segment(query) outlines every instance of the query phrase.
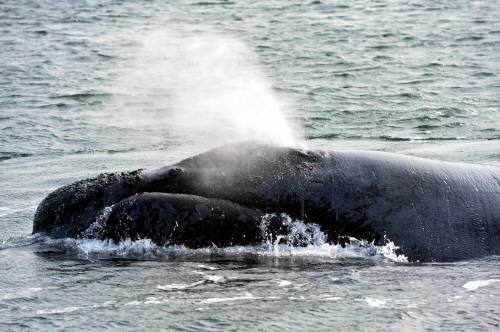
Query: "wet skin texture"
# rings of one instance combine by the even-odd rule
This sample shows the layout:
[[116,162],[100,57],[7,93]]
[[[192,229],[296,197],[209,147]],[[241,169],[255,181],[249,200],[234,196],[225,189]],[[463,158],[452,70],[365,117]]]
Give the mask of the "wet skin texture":
[[74,183],[59,189],[48,195],[38,208],[34,220],[33,233],[43,232],[53,237],[78,237],[99,218],[105,207],[112,207],[100,236],[117,241],[126,238],[150,238],[158,244],[184,244],[191,247],[239,245],[261,242],[260,217],[265,213],[287,213],[292,217],[320,225],[331,243],[343,243],[349,236],[372,241],[380,245],[391,239],[411,261],[453,261],[500,253],[500,169],[495,167],[442,162],[379,152],[345,151],[327,152],[302,150],[251,143],[242,143],[224,146],[157,170],[107,174]]

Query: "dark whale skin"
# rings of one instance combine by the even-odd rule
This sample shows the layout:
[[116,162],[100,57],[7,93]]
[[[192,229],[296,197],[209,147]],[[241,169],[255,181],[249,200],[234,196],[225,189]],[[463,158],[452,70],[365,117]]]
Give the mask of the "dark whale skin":
[[46,233],[55,238],[68,237],[77,237],[88,228],[91,224],[95,222],[100,211],[118,201],[136,193],[140,188],[143,181],[140,176],[141,170],[118,173],[109,173],[101,174],[95,178],[82,180],[62,187],[49,194],[40,204],[35,213],[33,227],[33,233]]
[[[136,193],[150,192],[193,195],[225,200],[266,213],[287,213],[293,217],[319,224],[331,242],[342,243],[347,236],[373,241],[380,245],[391,239],[411,261],[454,261],[500,253],[500,168],[490,166],[443,162],[380,152],[346,151],[321,152],[251,143],[238,143],[224,146],[182,161],[174,165],[151,171],[105,175],[61,188],[48,196],[40,205],[34,218],[34,232],[45,232],[52,236],[75,236],[95,221],[103,207],[119,202]],[[245,236],[252,237],[255,227],[249,228]],[[238,239],[233,238],[231,243],[238,244]]]
[[128,238],[135,240],[147,238],[159,245],[183,245],[193,248],[213,246],[249,245],[262,241],[262,235],[260,229],[260,223],[263,213],[255,209],[250,209],[228,201],[217,199],[211,199],[193,195],[158,193],[141,193],[122,200],[114,206],[101,234],[101,238],[118,240]]

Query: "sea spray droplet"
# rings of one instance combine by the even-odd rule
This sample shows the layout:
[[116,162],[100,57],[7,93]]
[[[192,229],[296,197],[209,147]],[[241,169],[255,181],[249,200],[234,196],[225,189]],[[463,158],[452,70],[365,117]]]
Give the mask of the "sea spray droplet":
[[178,134],[183,137],[191,137],[214,146],[224,143],[243,140],[258,140],[284,145],[292,145],[297,143],[295,130],[291,128],[285,116],[288,103],[274,91],[271,84],[258,64],[257,56],[248,45],[231,35],[210,31],[200,31],[198,26],[166,27],[141,36],[137,42],[140,46],[136,52],[137,56],[126,66],[116,86],[111,88],[115,97],[110,106],[109,113],[117,116],[112,122],[124,126],[144,126],[164,129],[171,135]]

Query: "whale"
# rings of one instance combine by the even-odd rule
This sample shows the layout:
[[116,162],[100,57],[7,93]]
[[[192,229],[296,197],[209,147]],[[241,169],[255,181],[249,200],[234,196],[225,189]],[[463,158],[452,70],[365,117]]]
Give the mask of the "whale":
[[[277,216],[284,213],[305,223],[318,225],[329,243],[344,245],[354,238],[368,241],[376,245],[383,245],[391,241],[399,248],[397,252],[416,262],[449,262],[500,254],[500,168],[496,166],[447,162],[376,151],[312,150],[252,142],[242,142],[222,146],[159,169],[109,173],[71,183],[52,192],[38,205],[33,222],[33,233],[40,233],[56,238],[91,236],[116,241],[147,238],[160,245],[180,244],[189,247],[248,245],[261,243],[264,237],[261,226],[263,216]],[[269,226],[275,234],[287,230],[278,216]]]

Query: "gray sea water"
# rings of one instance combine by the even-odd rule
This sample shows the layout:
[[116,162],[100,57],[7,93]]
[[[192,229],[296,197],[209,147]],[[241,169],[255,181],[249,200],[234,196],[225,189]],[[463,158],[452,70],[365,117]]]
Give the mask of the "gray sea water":
[[103,172],[160,167],[226,142],[247,139],[258,139],[313,148],[382,150],[437,159],[500,165],[500,3],[496,1],[441,0],[425,1],[358,0],[346,1],[26,1],[3,0],[0,9],[0,331],[35,330],[179,330],[183,331],[380,330],[494,331],[500,329],[500,256],[447,264],[413,264],[395,256],[390,246],[376,247],[363,242],[343,249],[317,240],[304,248],[266,243],[256,247],[210,248],[195,250],[176,247],[158,248],[146,240],[116,244],[89,240],[53,240],[31,236],[32,218],[37,205],[49,192],[62,185]]

